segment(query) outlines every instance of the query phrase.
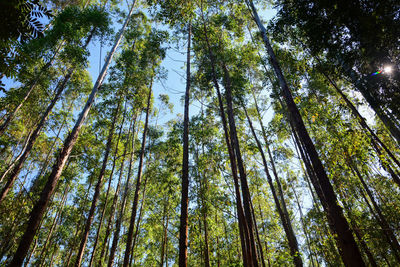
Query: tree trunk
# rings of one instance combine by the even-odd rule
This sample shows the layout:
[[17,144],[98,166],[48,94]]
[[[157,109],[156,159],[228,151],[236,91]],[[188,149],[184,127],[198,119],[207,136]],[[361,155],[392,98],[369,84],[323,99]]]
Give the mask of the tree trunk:
[[378,266],[372,254],[367,245],[363,239],[362,234],[361,234],[358,226],[356,221],[352,215],[352,212],[350,206],[345,202],[343,202],[343,204],[344,208],[348,215],[350,223],[357,239],[359,242],[361,247],[364,251],[367,256],[369,262],[372,267],[378,267]]
[[258,266],[257,256],[257,252],[253,229],[254,225],[251,208],[251,198],[249,189],[247,181],[247,177],[244,166],[242,158],[239,144],[234,116],[232,94],[231,89],[232,85],[230,79],[230,75],[226,65],[223,65],[224,76],[225,86],[225,98],[227,103],[228,125],[229,123],[230,136],[235,153],[239,171],[240,182],[242,191],[244,212],[248,227],[249,231],[249,245],[251,252],[252,265]]
[[[33,133],[33,131],[29,131],[28,135],[21,150],[17,156],[15,158],[12,163],[7,164],[8,166],[7,168],[0,178],[0,184],[6,176],[13,168],[18,162],[23,155],[26,150],[29,143],[29,140]],[[1,203],[5,196],[1,195],[0,198],[0,203]],[[10,162],[14,157],[13,153],[12,153]],[[15,149],[15,151],[18,146],[18,144]],[[2,192],[4,190],[3,188]]]
[[[301,258],[297,240],[292,227],[290,221],[287,211],[285,213],[282,207],[286,205],[283,198],[282,191],[281,194],[282,200],[282,204],[279,203],[278,195],[277,194],[273,183],[272,178],[269,172],[267,163],[263,149],[261,144],[256,134],[253,126],[249,116],[248,115],[246,107],[243,105],[244,110],[252,133],[255,140],[258,148],[261,155],[264,168],[270,188],[272,193],[276,208],[281,219],[282,225],[286,234],[291,255],[293,258],[294,265],[298,267],[304,265]],[[270,159],[272,164],[272,157],[271,159]]]
[[[127,177],[125,185],[125,187],[120,207],[119,215],[117,217],[113,239],[111,248],[109,258],[108,266],[111,267],[113,264],[114,259],[116,250],[117,250],[118,241],[120,233],[120,230],[123,218],[126,204],[126,200],[129,193],[129,187],[133,162],[134,156],[134,146],[135,134],[136,115],[135,114],[133,120],[134,120],[132,132],[132,147],[131,156],[129,164]],[[127,141],[129,142],[130,136],[128,135]],[[122,170],[120,174],[121,176],[122,174]]]
[[258,246],[258,250],[259,260],[260,260],[263,267],[265,267],[265,263],[264,254],[262,249],[262,245],[259,233],[256,219],[255,214],[254,207],[252,201],[251,202],[251,207],[254,224],[256,237]]
[[142,137],[141,152],[140,150],[138,171],[133,203],[131,216],[127,239],[123,264],[124,267],[128,267],[130,258],[133,235],[134,225],[136,217],[137,208],[141,183],[142,169],[143,165],[143,161],[145,150],[146,139],[148,127],[148,123],[150,110],[150,104],[152,92],[153,81],[153,77],[152,77],[148,95],[147,104],[145,123]]
[[[168,213],[168,203],[169,199],[167,195],[167,197],[164,205],[163,218],[162,222],[163,228],[163,232],[161,250],[161,262],[160,266],[163,267],[164,265],[164,261],[167,242],[167,235],[168,219],[167,221]],[[166,225],[164,224],[165,222],[166,220]],[[168,267],[168,262],[167,265]]]
[[[311,261],[311,265],[314,267],[315,267],[314,262],[314,256],[315,256],[311,247],[311,245],[309,236],[303,217],[304,219],[304,216],[301,207],[300,202],[293,184],[290,184],[295,197],[295,198],[297,205],[299,211],[301,224],[302,226],[306,241],[306,244],[308,248],[309,252],[309,256]],[[320,265],[316,256],[315,259],[316,264],[317,262],[317,266],[321,266]]]
[[[364,117],[359,113],[357,109],[342,90],[338,87],[334,80],[332,80],[323,70],[322,72],[323,76],[327,79],[330,84],[334,87],[336,91],[343,99],[346,103],[355,118],[357,118],[360,124],[364,129],[365,131],[371,135],[371,140],[375,140],[385,151],[389,156],[396,164],[399,168],[400,167],[400,163],[399,161],[383,142],[374,132],[369,126],[366,121]],[[315,57],[319,63],[320,64],[322,64],[321,59],[320,61],[319,57]]]
[[105,152],[101,169],[99,174],[92,201],[88,216],[86,222],[80,245],[78,252],[77,257],[75,264],[76,267],[80,266],[86,245],[92,221],[94,217],[95,210],[100,194],[101,187],[107,164],[110,150],[111,150],[113,134],[120,107],[120,101],[118,100],[117,106],[114,111],[113,121],[109,130]]
[[335,235],[336,239],[342,259],[345,265],[350,266],[365,266],[364,262],[358,247],[354,239],[353,234],[346,219],[343,214],[342,208],[338,205],[336,195],[331,184],[313,143],[304,125],[304,123],[294,101],[281,69],[278,61],[270,44],[264,27],[251,0],[245,1],[249,4],[255,19],[257,25],[260,31],[274,70],[279,81],[286,104],[290,114],[289,118],[292,122],[299,136],[301,141],[304,145],[311,162],[326,201],[327,207],[326,212],[331,230]]
[[[84,217],[84,210],[86,207],[88,203],[88,196],[89,190],[92,186],[91,181],[88,186],[85,194],[83,198],[84,200],[84,202],[82,206],[83,208],[83,210],[79,219],[77,223],[76,224],[76,230],[74,235],[68,245],[70,248],[67,259],[66,258],[66,263],[64,263],[65,266],[69,266],[74,250],[77,244],[76,244],[79,233],[80,228],[78,226],[82,224],[83,224],[85,218]],[[67,249],[66,247],[65,252]],[[68,164],[69,165],[70,161]]]
[[188,36],[186,74],[186,90],[185,94],[184,115],[183,147],[182,172],[181,200],[180,228],[179,229],[179,267],[187,267],[187,257],[188,235],[188,208],[189,200],[188,196],[189,184],[189,121],[189,98],[191,82],[190,81],[191,77],[190,70],[190,60],[191,38],[191,25],[189,21],[188,28]]
[[61,205],[58,210],[53,220],[50,230],[44,243],[42,247],[42,250],[39,257],[39,263],[44,262],[43,256],[44,256],[47,250],[47,245],[50,240],[52,236],[52,234],[56,227],[58,223],[65,204],[69,188],[69,185],[67,185],[65,190],[64,193],[63,197],[61,201]]
[[249,234],[247,224],[244,218],[244,214],[243,210],[241,197],[240,193],[238,177],[237,172],[237,168],[235,156],[230,140],[222,98],[219,86],[216,76],[215,64],[215,59],[208,39],[208,35],[204,17],[202,6],[201,8],[202,14],[204,35],[208,51],[208,55],[210,60],[212,72],[212,81],[217,92],[218,101],[220,114],[224,132],[225,141],[226,143],[230,161],[232,174],[234,182],[236,199],[236,209],[238,216],[239,227],[239,231],[241,243],[243,263],[244,266],[251,266],[249,251],[247,246],[249,238]]
[[344,64],[339,56],[339,61],[345,71],[348,72],[350,78],[354,85],[357,89],[363,96],[369,105],[375,112],[376,114],[395,139],[400,146],[400,131],[399,126],[395,124],[382,108],[373,98],[367,88],[365,78],[359,79],[357,73],[350,67]]
[[[132,259],[134,258],[134,254],[133,254],[136,244],[138,236],[139,228],[142,217],[142,214],[144,209],[146,193],[146,187],[148,179],[148,176],[146,176],[143,187],[142,198],[142,200],[140,208],[139,215],[136,225],[135,234],[134,234],[132,247],[130,261],[129,266],[133,265],[132,264]],[[168,220],[168,217],[167,218]]]
[[109,181],[107,189],[105,202],[102,211],[100,218],[99,224],[97,230],[96,237],[93,246],[91,257],[89,264],[89,267],[92,266],[94,259],[95,254],[100,233],[103,221],[107,206],[108,199],[112,181],[113,176],[116,164],[117,157],[119,144],[121,137],[122,131],[126,116],[126,107],[127,101],[125,101],[124,113],[123,114],[122,120],[119,131],[114,151],[113,162],[110,175],[109,176]]
[[[265,228],[263,215],[260,204],[259,203],[258,207],[260,214],[261,221],[263,222],[262,227],[264,237],[266,234],[266,230]],[[271,262],[269,254],[268,244],[266,240],[264,242],[265,246],[265,250],[267,255],[267,259],[268,267],[271,267]]]
[[25,232],[20,241],[20,242],[10,266],[21,266],[36,233],[41,219],[48,204],[50,198],[53,193],[59,179],[62,173],[62,171],[77,140],[81,128],[85,120],[93,103],[96,94],[103,82],[109,66],[121,40],[134,9],[134,1],[128,15],[112,48],[99,75],[85,106],[82,111],[72,130],[66,139],[53,167],[53,169],[41,194],[39,200],[35,205],[31,212],[29,220]]
[[[110,216],[107,227],[104,241],[103,246],[100,257],[100,266],[105,251],[107,246],[106,245],[111,232],[111,225],[114,217],[114,213],[115,215],[117,211],[117,205],[122,178],[125,165],[125,161],[127,153],[129,141],[130,141],[130,136],[135,119],[132,119],[130,123],[125,145],[124,148],[119,174],[117,187],[115,192],[111,209]],[[108,262],[112,265],[114,258],[115,254],[111,252],[109,257],[109,261]],[[118,221],[119,217],[116,217],[117,222]],[[121,131],[123,125],[121,123]]]
[[[383,231],[387,237],[389,243],[398,262],[400,263],[400,245],[391,227],[384,216],[370,189],[368,187],[357,167],[351,159],[349,159],[350,165],[352,170],[356,175],[359,179],[363,187],[371,201],[372,202],[373,208],[370,206],[369,202],[365,197],[365,200],[370,208],[372,212],[381,226]],[[374,212],[373,207],[375,210],[375,212]]]

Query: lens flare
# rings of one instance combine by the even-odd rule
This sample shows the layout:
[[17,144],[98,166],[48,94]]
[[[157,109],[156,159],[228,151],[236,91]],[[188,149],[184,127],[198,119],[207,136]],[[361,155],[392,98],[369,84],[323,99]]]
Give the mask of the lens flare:
[[385,66],[384,69],[384,73],[386,73],[390,74],[392,71],[392,67],[390,66]]
[[389,74],[391,73],[393,69],[392,70],[392,66],[388,65],[389,66],[384,66],[382,70],[372,73],[371,76],[374,76],[380,74]]
[[376,71],[378,72],[372,73],[372,77],[373,76],[377,75],[383,72],[381,71]]

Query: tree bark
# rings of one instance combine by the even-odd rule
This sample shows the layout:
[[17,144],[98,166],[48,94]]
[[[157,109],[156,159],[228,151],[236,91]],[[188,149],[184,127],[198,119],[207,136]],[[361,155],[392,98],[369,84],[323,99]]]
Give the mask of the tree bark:
[[346,219],[343,214],[342,208],[338,205],[336,195],[331,184],[313,143],[304,125],[304,123],[298,110],[274,52],[267,37],[266,30],[258,16],[257,12],[254,5],[251,0],[247,0],[247,2],[251,8],[254,19],[261,33],[268,54],[272,65],[279,82],[289,113],[289,118],[292,122],[299,136],[301,141],[304,145],[321,188],[326,201],[327,207],[326,212],[331,230],[335,235],[341,257],[346,266],[365,266],[364,262],[358,247],[354,239],[353,234]]
[[190,70],[190,60],[191,38],[191,25],[189,21],[188,28],[188,37],[186,71],[186,90],[185,94],[184,115],[183,147],[182,171],[181,194],[181,212],[180,217],[179,240],[179,267],[187,267],[187,257],[188,235],[188,210],[189,200],[188,196],[189,184],[189,98],[191,82],[190,81],[191,77]]
[[75,266],[78,267],[81,265],[82,259],[86,245],[89,234],[90,229],[94,216],[95,210],[100,194],[101,187],[107,164],[110,150],[111,150],[113,134],[114,134],[114,130],[118,115],[120,107],[120,101],[118,100],[117,106],[114,111],[113,120],[109,132],[107,140],[106,148],[101,169],[99,174],[92,201],[88,216],[86,221],[84,230],[76,259]]
[[142,137],[141,152],[140,150],[139,160],[138,171],[135,190],[133,203],[132,208],[130,223],[128,231],[127,240],[123,264],[124,267],[128,267],[130,259],[131,250],[133,235],[134,226],[135,222],[138,202],[139,198],[139,194],[141,183],[142,170],[143,166],[143,162],[145,150],[146,139],[148,128],[148,124],[150,109],[150,104],[152,92],[153,80],[153,76],[149,87],[149,91],[148,95],[146,113],[145,123]]
[[[125,187],[122,199],[120,206],[120,210],[117,219],[111,248],[109,258],[108,266],[111,267],[113,264],[114,259],[117,248],[120,232],[120,230],[124,214],[126,204],[126,200],[129,193],[129,187],[130,181],[133,162],[134,156],[134,150],[135,128],[136,116],[135,114],[133,119],[135,122],[133,123],[132,136],[132,147],[131,156],[129,164],[127,177],[125,185]],[[129,140],[129,134],[128,136],[128,142]],[[122,176],[122,172],[121,170],[121,174]]]
[[[283,198],[282,191],[281,194],[282,200],[282,204],[279,203],[279,199],[274,186],[271,175],[270,175],[267,163],[263,149],[261,144],[256,134],[250,118],[248,115],[246,107],[243,105],[244,110],[252,133],[262,158],[263,166],[264,164],[264,170],[266,174],[268,183],[270,187],[272,193],[276,208],[281,219],[282,225],[286,234],[291,255],[293,258],[294,265],[298,267],[304,265],[301,258],[297,240],[290,222],[290,219],[287,212],[284,212],[282,206],[286,205]],[[271,160],[272,163],[272,157]]]

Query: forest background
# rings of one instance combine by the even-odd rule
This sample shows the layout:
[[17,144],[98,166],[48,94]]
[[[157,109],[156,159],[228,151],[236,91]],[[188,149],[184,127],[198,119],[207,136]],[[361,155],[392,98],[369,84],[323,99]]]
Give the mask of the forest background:
[[126,266],[200,266],[304,266],[395,266],[400,263],[399,224],[398,212],[400,176],[399,150],[400,136],[399,47],[400,5],[393,1],[271,1],[134,1],[19,1],[2,2],[5,21],[0,48],[1,59],[0,191],[0,263],[9,266],[121,265]]

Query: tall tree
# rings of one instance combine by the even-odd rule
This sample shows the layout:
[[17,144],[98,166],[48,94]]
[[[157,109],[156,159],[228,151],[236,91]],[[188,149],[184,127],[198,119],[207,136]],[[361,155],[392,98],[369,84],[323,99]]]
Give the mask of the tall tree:
[[259,17],[256,9],[252,1],[245,1],[250,7],[256,23],[261,33],[269,57],[282,91],[289,113],[289,118],[292,122],[296,131],[304,145],[311,162],[323,194],[323,195],[318,196],[326,202],[326,212],[332,231],[337,235],[336,237],[338,245],[343,261],[347,265],[352,265],[363,266],[365,265],[357,245],[352,234],[352,232],[340,206],[338,205],[336,195],[331,184],[313,143],[304,125],[304,123],[294,101],[291,93],[278,61],[268,39],[265,27],[263,25]]
[[53,167],[52,171],[42,192],[39,200],[35,205],[31,212],[30,218],[28,222],[27,227],[11,263],[11,266],[21,266],[38,228],[39,223],[49,202],[49,199],[53,193],[56,185],[62,173],[62,171],[67,161],[73,147],[78,137],[81,128],[87,116],[95,98],[95,96],[102,84],[106,75],[108,68],[123,36],[126,27],[133,12],[135,2],[133,2],[128,15],[124,23],[106,60],[101,72],[98,77],[91,93],[86,103],[77,120],[73,129],[65,140],[64,145],[57,158],[56,162]]
[[188,230],[188,218],[189,192],[189,99],[191,82],[190,81],[191,77],[190,68],[190,61],[191,53],[190,55],[191,43],[191,25],[189,21],[188,28],[187,46],[186,75],[186,87],[185,96],[184,111],[183,148],[182,171],[182,178],[181,201],[181,215],[180,219],[179,242],[179,266],[183,267],[187,266],[187,262]]

